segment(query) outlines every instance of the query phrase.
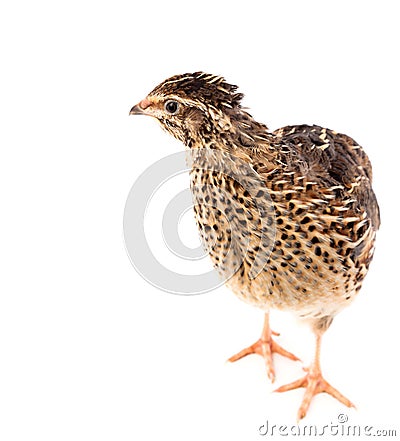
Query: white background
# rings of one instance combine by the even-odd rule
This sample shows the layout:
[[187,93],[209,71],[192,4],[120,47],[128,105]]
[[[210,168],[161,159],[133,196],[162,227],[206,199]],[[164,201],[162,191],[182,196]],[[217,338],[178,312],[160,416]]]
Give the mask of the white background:
[[[151,119],[128,117],[128,110],[157,84],[172,74],[201,70],[222,75],[239,86],[253,115],[273,129],[287,124],[316,123],[351,135],[367,150],[374,167],[374,185],[382,210],[382,227],[378,237],[376,256],[358,301],[338,316],[324,339],[322,361],[325,377],[359,406],[357,411],[347,409],[328,396],[317,396],[304,423],[321,425],[336,422],[338,413],[347,413],[350,423],[393,429],[398,422],[399,379],[398,338],[400,329],[398,272],[399,102],[398,8],[395,1],[367,2],[271,2],[81,1],[9,1],[0,14],[1,60],[1,243],[0,368],[0,440],[31,440],[247,440],[260,439],[258,429],[268,418],[270,423],[293,425],[303,391],[272,395],[261,357],[252,356],[230,366],[224,360],[258,338],[262,325],[262,313],[240,302],[225,288],[197,297],[174,296],[160,291],[145,282],[132,268],[123,246],[122,219],[126,197],[136,177],[153,162],[181,149],[181,145],[161,131]],[[272,326],[283,334],[278,340],[308,363],[312,353],[313,337],[287,314],[274,314]],[[302,376],[301,365],[276,357],[277,386]]]

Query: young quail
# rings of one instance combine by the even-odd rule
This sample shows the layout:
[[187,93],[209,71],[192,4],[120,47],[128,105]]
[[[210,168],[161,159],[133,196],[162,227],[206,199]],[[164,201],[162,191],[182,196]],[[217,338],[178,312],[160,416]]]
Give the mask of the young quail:
[[[183,143],[188,150],[193,152],[190,173],[196,219],[202,239],[215,267],[227,280],[226,284],[242,299],[259,307],[265,312],[264,328],[257,342],[229,359],[235,361],[251,353],[258,353],[264,357],[269,378],[273,381],[275,376],[272,358],[274,351],[293,360],[299,359],[275,343],[269,324],[269,308],[291,311],[309,323],[316,339],[315,357],[304,377],[276,390],[281,392],[304,387],[305,394],[298,413],[298,420],[305,416],[314,395],[327,392],[349,407],[354,405],[323,378],[319,362],[321,339],[337,313],[350,304],[360,289],[373,255],[375,238],[380,222],[378,205],[371,186],[372,176],[371,164],[363,149],[350,137],[322,127],[305,125],[288,126],[272,132],[263,124],[257,122],[240,106],[243,95],[219,76],[196,72],[171,77],[159,85],[129,111],[133,115],[147,115],[155,117],[163,128]],[[248,179],[247,169],[251,170],[255,177]],[[212,155],[201,154],[212,150]]]

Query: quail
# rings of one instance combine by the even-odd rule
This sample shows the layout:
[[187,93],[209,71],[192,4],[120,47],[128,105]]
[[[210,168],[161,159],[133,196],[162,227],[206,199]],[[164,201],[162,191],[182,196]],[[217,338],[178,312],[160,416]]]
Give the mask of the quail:
[[326,381],[321,373],[320,360],[321,338],[339,312],[353,301],[360,289],[374,253],[375,236],[380,224],[379,208],[372,186],[372,171],[370,161],[361,146],[348,136],[316,125],[293,125],[270,131],[267,126],[256,121],[241,105],[243,94],[237,92],[237,86],[227,83],[223,77],[202,72],[172,76],[156,87],[141,101],[130,110],[130,115],[148,115],[154,117],[165,130],[183,143],[190,155],[190,176],[196,220],[203,243],[216,269],[226,281],[226,285],[241,299],[258,307],[265,313],[264,325],[260,339],[228,360],[235,361],[249,354],[258,353],[264,358],[269,378],[273,381],[275,377],[272,354],[277,353],[294,360],[299,359],[276,343],[269,322],[269,309],[290,311],[309,324],[315,336],[315,356],[303,378],[278,388],[279,392],[305,387],[305,394],[298,412],[298,420],[306,415],[313,397],[324,391],[351,408],[353,403]]

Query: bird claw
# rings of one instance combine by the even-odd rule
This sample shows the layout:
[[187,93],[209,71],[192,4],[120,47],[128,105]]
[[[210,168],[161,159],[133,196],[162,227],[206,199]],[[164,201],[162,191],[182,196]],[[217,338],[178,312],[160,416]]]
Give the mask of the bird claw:
[[318,394],[324,392],[329,394],[348,407],[355,407],[355,405],[324,379],[320,371],[313,372],[312,369],[304,369],[308,372],[306,376],[300,379],[286,385],[284,385],[275,390],[275,392],[283,392],[292,390],[303,387],[306,388],[302,403],[297,414],[297,421],[299,421],[305,417],[313,397]]
[[[260,338],[257,342],[234,355],[227,360],[230,362],[234,362],[248,355],[253,354],[258,354],[262,356],[265,360],[268,378],[274,383],[275,377],[275,372],[273,364],[272,354],[277,353],[292,360],[297,361],[301,361],[298,357],[283,348],[278,344],[271,338],[267,340]],[[272,332],[272,334],[279,335],[278,333]]]

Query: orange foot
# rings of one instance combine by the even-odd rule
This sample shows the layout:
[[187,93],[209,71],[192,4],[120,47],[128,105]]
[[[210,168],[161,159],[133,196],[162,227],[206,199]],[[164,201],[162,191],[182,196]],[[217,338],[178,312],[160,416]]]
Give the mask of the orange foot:
[[[269,339],[260,338],[257,342],[241,351],[228,359],[229,362],[234,362],[248,355],[253,354],[257,354],[261,355],[264,359],[266,364],[267,372],[269,378],[273,383],[275,379],[275,372],[273,364],[272,354],[277,353],[290,359],[296,361],[300,361],[300,359],[293,354],[287,351],[279,345],[269,335]],[[273,332],[271,333],[275,335],[280,335],[277,333]]]
[[297,416],[298,421],[305,417],[313,397],[319,393],[326,392],[344,404],[349,407],[355,407],[353,403],[345,397],[336,389],[331,386],[322,376],[321,372],[318,370],[313,372],[310,369],[306,376],[289,384],[282,386],[275,390],[275,392],[283,392],[303,387],[306,388],[302,403],[299,409]]

